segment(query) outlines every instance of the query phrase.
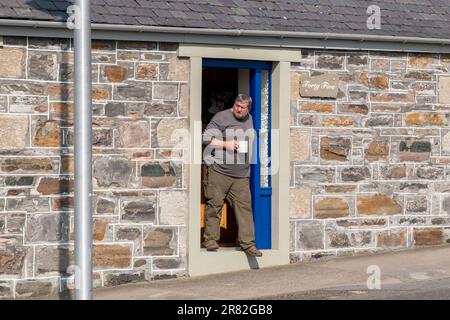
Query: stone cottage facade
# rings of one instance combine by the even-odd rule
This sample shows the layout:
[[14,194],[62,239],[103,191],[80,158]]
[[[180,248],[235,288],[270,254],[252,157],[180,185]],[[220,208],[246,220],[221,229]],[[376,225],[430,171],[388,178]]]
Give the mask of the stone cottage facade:
[[[449,203],[448,190],[449,120],[450,56],[445,54],[392,53],[371,51],[365,52],[339,52],[302,50],[302,61],[291,65],[291,193],[290,209],[291,233],[291,261],[296,262],[326,256],[338,256],[417,246],[444,244],[449,238]],[[337,99],[316,99],[302,98],[299,93],[301,75],[333,72],[339,77],[339,91]]]
[[[166,43],[146,42],[96,41],[92,44],[93,96],[93,161],[94,191],[93,262],[95,270],[104,270],[94,274],[95,285],[113,285],[123,282],[186,274],[186,252],[185,248],[187,191],[183,164],[180,160],[183,153],[183,149],[172,149],[171,133],[174,128],[186,126],[188,63],[176,57],[176,45]],[[2,291],[6,297],[14,279],[17,297],[43,293],[59,288],[61,279],[73,261],[73,212],[74,208],[73,153],[73,49],[69,39],[4,37],[0,60],[2,114],[0,118],[1,146],[1,265]],[[40,279],[31,282],[22,279]]]
[[[289,211],[288,258],[291,263],[341,256],[348,256],[447,243],[450,238],[450,143],[450,54],[431,50],[390,50],[305,48],[300,45],[289,48],[298,56],[288,68],[289,103],[279,106],[289,113],[289,154],[289,188],[283,191],[289,194]],[[192,59],[180,54],[181,42],[110,39],[95,37],[92,43],[93,115],[93,240],[94,287],[113,286],[126,283],[189,275],[189,218],[200,213],[190,212],[189,167],[183,160],[191,145],[181,146],[171,138],[175,129],[189,129],[192,95]],[[0,54],[0,298],[25,298],[56,293],[71,288],[74,247],[73,114],[73,43],[70,37],[19,35],[4,32]],[[305,80],[333,76],[337,84],[337,96],[311,96],[303,91]]]

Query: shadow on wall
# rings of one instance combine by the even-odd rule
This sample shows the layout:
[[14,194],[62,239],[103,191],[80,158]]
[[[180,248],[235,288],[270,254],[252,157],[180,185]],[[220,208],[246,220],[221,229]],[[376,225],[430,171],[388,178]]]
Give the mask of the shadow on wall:
[[[27,229],[27,239],[33,241],[57,242],[57,247],[49,246],[39,246],[39,256],[43,259],[36,259],[35,272],[40,273],[53,272],[57,271],[61,277],[59,295],[60,299],[73,299],[73,292],[67,290],[66,280],[74,273],[74,255],[73,244],[68,244],[75,239],[70,227],[74,209],[73,146],[74,105],[73,100],[73,52],[69,51],[71,44],[71,39],[62,39],[34,38],[28,37],[29,47],[38,49],[29,54],[28,58],[29,68],[28,78],[48,82],[46,87],[49,103],[48,116],[35,116],[32,122],[32,146],[37,148],[43,156],[60,156],[60,166],[57,176],[44,176],[40,179],[36,189],[39,194],[50,198],[51,213],[44,219],[36,218]],[[49,47],[55,47],[57,51],[45,51]]]

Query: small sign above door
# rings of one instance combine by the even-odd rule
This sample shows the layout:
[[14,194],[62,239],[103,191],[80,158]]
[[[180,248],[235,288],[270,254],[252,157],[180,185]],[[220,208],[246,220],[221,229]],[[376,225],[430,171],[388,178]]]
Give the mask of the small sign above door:
[[333,98],[337,98],[338,92],[338,82],[339,80],[337,74],[322,74],[324,75],[312,76],[302,76],[300,80],[300,95],[303,97],[312,97]]

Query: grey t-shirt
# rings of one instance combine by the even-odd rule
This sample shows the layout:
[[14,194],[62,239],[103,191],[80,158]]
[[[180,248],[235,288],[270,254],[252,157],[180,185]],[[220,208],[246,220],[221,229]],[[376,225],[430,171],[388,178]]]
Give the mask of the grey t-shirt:
[[220,140],[227,141],[235,139],[239,141],[247,141],[247,152],[242,152],[208,146],[205,148],[203,160],[206,165],[211,165],[217,171],[228,176],[237,177],[250,177],[250,164],[254,163],[252,149],[253,151],[254,136],[252,115],[248,114],[243,120],[235,118],[231,108],[219,112],[215,114],[206,128],[203,134],[203,143],[208,145],[213,137]]

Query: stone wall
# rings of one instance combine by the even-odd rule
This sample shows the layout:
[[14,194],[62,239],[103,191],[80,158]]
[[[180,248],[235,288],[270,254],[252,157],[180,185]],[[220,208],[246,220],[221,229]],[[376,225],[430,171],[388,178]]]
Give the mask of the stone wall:
[[[450,174],[450,131],[449,127],[450,105],[450,55],[401,53],[325,51],[302,50],[302,61],[291,65],[291,188],[290,192],[291,262],[305,261],[314,259],[447,243],[450,236],[450,184],[447,180]],[[301,77],[334,73],[339,79],[337,98],[313,98],[300,96]]]
[[[302,61],[291,65],[291,137],[290,242],[291,262],[446,243],[450,236],[450,182],[445,181],[450,174],[450,55],[302,50]],[[93,237],[94,286],[107,286],[188,274],[186,268],[188,185],[186,167],[182,160],[187,148],[172,139],[173,130],[188,127],[188,100],[189,60],[176,58],[176,45],[167,43],[112,41],[93,41],[93,133],[94,216]],[[73,50],[70,40],[17,37],[5,37],[0,53],[0,226],[0,298],[24,298],[58,292],[70,286],[73,260],[74,205],[73,192]],[[336,98],[305,97],[300,94],[301,76],[337,76],[339,87]]]
[[[174,128],[187,128],[189,60],[178,60],[176,53],[177,46],[169,43],[110,41],[94,41],[92,46],[93,110],[93,176],[94,240],[93,257],[95,286],[107,286],[186,274],[187,175],[181,160],[186,149],[177,147],[177,142],[170,139]],[[70,284],[71,271],[66,269],[73,263],[74,200],[73,195],[73,50],[71,40],[17,37],[4,37],[4,45],[0,51],[0,298],[22,298],[58,292]]]

